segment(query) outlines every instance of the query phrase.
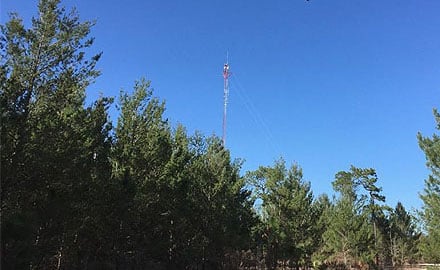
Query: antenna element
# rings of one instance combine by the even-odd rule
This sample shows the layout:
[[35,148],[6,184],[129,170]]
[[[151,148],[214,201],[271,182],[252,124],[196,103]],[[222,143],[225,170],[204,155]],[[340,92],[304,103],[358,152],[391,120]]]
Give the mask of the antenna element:
[[231,74],[229,71],[228,57],[228,53],[227,51],[226,62],[223,68],[224,88],[224,103],[223,122],[223,134],[222,138],[223,146],[227,145],[226,144],[226,126],[227,112],[227,108],[229,92],[229,84],[228,80]]

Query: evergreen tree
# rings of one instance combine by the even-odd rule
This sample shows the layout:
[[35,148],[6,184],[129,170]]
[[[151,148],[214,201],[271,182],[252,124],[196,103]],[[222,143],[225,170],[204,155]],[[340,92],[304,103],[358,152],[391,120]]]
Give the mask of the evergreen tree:
[[343,263],[347,265],[353,265],[357,263],[363,263],[374,264],[378,251],[377,218],[380,208],[377,207],[376,201],[384,201],[385,198],[380,194],[381,189],[376,186],[377,178],[374,169],[360,169],[352,166],[349,172],[342,171],[337,173],[333,183],[334,190],[339,193],[339,197],[331,208],[327,213],[328,217],[328,227],[324,234],[324,238],[325,246],[324,251],[335,260]]
[[221,141],[216,137],[206,138],[199,134],[188,137],[183,126],[178,126],[172,133],[167,121],[163,119],[164,103],[153,97],[149,81],[141,80],[135,84],[135,89],[133,95],[121,94],[120,105],[121,114],[115,132],[115,139],[113,153],[113,175],[122,185],[122,195],[119,200],[120,222],[118,248],[122,253],[120,261],[133,267],[141,267],[153,261],[157,264],[166,263],[168,268],[196,267],[201,266],[212,268],[220,267],[226,253],[235,251],[248,241],[253,220],[248,192],[244,188],[244,179],[239,176],[240,162],[231,162],[229,152],[221,146]]
[[326,244],[324,240],[324,234],[326,231],[330,221],[331,216],[331,212],[333,205],[327,194],[322,194],[316,199],[314,204],[314,208],[317,214],[317,218],[315,221],[316,232],[314,236],[314,245],[315,249],[312,255],[312,261],[314,267],[318,266],[323,265],[326,260],[328,259],[329,255],[325,250]]
[[[422,217],[427,235],[423,239],[420,246],[424,259],[433,263],[440,263],[440,179],[440,138],[437,134],[433,134],[431,138],[423,137],[419,132],[418,137],[419,146],[425,154],[427,162],[427,167],[430,169],[431,173],[425,181],[425,187],[423,192],[420,196],[424,204],[422,210]],[[434,116],[437,124],[436,129],[440,131],[440,115],[438,111],[434,109]]]
[[121,251],[121,261],[138,268],[149,261],[166,261],[168,243],[165,239],[166,230],[162,227],[165,217],[161,214],[167,211],[166,207],[167,191],[161,179],[166,164],[170,158],[172,149],[171,142],[171,132],[168,122],[162,117],[166,106],[157,98],[153,97],[149,81],[142,79],[135,83],[133,94],[121,93],[119,107],[121,111],[115,131],[115,139],[112,157],[113,169],[113,175],[122,185],[122,192],[120,200],[119,236],[118,247]]
[[269,268],[275,268],[278,260],[290,260],[298,268],[302,265],[304,266],[310,263],[312,253],[317,249],[314,241],[317,231],[316,223],[319,216],[317,209],[314,205],[313,196],[309,183],[304,181],[301,168],[294,164],[288,171],[283,160],[278,160],[273,167],[261,167],[254,172],[249,173],[248,177],[251,185],[255,186],[256,197],[262,201],[261,217],[265,228],[263,232],[266,244],[267,262]]
[[390,218],[389,231],[390,245],[390,249],[392,257],[392,262],[393,266],[398,266],[402,265],[406,263],[413,263],[416,261],[418,252],[417,247],[417,243],[420,235],[416,231],[413,218],[406,210],[402,204],[398,202],[395,208],[391,213]]
[[252,203],[249,199],[249,192],[244,188],[245,182],[239,174],[241,166],[241,161],[231,162],[229,152],[223,147],[220,139],[216,137],[205,138],[197,133],[192,137],[191,150],[194,156],[190,168],[190,176],[192,180],[192,186],[188,195],[192,202],[193,214],[188,215],[191,220],[193,236],[191,238],[191,252],[194,256],[194,261],[206,267],[219,267],[223,259],[223,255],[245,246],[249,241],[250,230],[253,224],[253,218],[251,210]]
[[218,268],[226,262],[224,257],[250,245],[250,230],[255,221],[251,207],[250,193],[245,188],[244,178],[240,176],[241,161],[231,161],[230,155],[217,137],[187,136],[183,127],[179,125],[173,133],[167,120],[163,116],[165,104],[153,96],[149,81],[143,80],[136,82],[133,94],[120,93],[120,116],[115,130],[108,118],[108,108],[113,100],[109,98],[101,97],[89,107],[84,104],[86,88],[100,73],[94,68],[101,54],[88,59],[86,55],[94,40],[88,37],[92,22],[80,22],[76,12],[68,13],[59,6],[59,0],[40,0],[38,17],[33,19],[31,29],[26,29],[17,15],[12,15],[11,20],[1,28],[0,88],[1,120],[1,230],[2,238],[1,258],[2,268],[9,269],[102,269],[123,268],[138,269],[163,267],[176,269],[196,267]]
[[88,108],[84,108],[85,89],[99,73],[94,67],[101,54],[88,59],[84,56],[94,41],[88,37],[92,22],[80,22],[75,12],[67,13],[56,0],[42,0],[39,4],[39,16],[33,19],[31,29],[26,29],[18,15],[12,14],[10,21],[1,26],[1,88],[0,92],[1,114],[2,244],[2,265],[6,268],[40,268],[50,265],[61,267],[71,264],[80,267],[95,259],[91,252],[101,241],[89,230],[98,223],[99,217],[94,214],[101,212],[91,202],[106,186],[109,174],[107,157],[110,146],[109,131],[111,127],[107,119],[107,108],[111,100],[103,98]]

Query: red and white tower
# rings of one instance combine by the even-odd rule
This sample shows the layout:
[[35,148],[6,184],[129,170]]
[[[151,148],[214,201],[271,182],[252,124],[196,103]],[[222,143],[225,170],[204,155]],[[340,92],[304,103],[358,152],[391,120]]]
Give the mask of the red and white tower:
[[228,80],[231,74],[229,71],[229,69],[228,58],[226,62],[224,65],[223,69],[224,87],[224,103],[223,122],[223,137],[222,135],[223,146],[225,146],[226,142],[226,126],[227,112],[227,108],[229,92],[229,84]]

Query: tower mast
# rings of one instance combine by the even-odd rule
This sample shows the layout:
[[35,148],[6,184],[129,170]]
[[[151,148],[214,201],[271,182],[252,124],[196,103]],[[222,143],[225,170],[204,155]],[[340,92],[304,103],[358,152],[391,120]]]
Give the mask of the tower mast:
[[223,137],[222,135],[223,146],[225,146],[226,142],[226,126],[227,112],[227,108],[229,92],[229,81],[228,83],[229,76],[232,74],[229,72],[228,55],[227,53],[227,60],[225,64],[224,65],[223,71],[224,85],[224,102],[223,121]]

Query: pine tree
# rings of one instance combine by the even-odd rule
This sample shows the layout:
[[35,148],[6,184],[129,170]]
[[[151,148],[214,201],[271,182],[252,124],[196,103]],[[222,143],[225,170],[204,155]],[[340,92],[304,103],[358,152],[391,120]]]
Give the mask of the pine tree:
[[[88,108],[84,108],[85,89],[100,73],[94,68],[101,54],[86,59],[86,54],[94,39],[88,37],[93,22],[80,22],[76,12],[67,13],[56,0],[43,0],[38,4],[39,16],[33,19],[31,29],[26,29],[18,15],[12,14],[10,21],[1,26],[1,88],[0,92],[1,116],[2,239],[2,265],[7,268],[38,268],[44,265],[55,265],[59,267],[70,265],[85,266],[89,260],[91,247],[99,241],[96,237],[90,238],[91,233],[86,233],[86,228],[92,228],[87,224],[98,210],[89,202],[100,191],[91,187],[102,187],[108,175],[105,168],[110,147],[109,131],[111,127],[107,119],[107,107],[111,100],[103,98]],[[82,253],[81,260],[73,258]],[[99,223],[95,217],[95,224]]]
[[283,160],[278,160],[273,167],[261,167],[256,171],[248,174],[250,184],[256,187],[255,193],[258,199],[262,201],[261,218],[265,228],[263,232],[266,245],[268,267],[272,268],[276,267],[277,261],[281,259],[286,261],[290,260],[297,269],[302,265],[304,266],[310,263],[311,257],[316,248],[314,238],[317,231],[315,226],[320,212],[314,207],[313,194],[310,187],[310,183],[304,181],[302,171],[299,166],[293,165],[288,171]]
[[337,173],[333,185],[334,190],[339,193],[339,197],[327,213],[328,217],[328,227],[324,234],[325,252],[333,257],[334,260],[344,263],[346,265],[353,265],[360,262],[363,263],[373,264],[377,263],[378,246],[377,216],[380,211],[376,201],[384,202],[385,198],[380,193],[381,189],[376,186],[377,178],[374,169],[360,169],[352,166],[349,172],[343,171]]
[[119,226],[119,238],[117,245],[120,252],[121,260],[134,267],[156,260],[163,261],[167,258],[168,241],[164,241],[166,232],[163,226],[164,218],[161,214],[167,211],[166,206],[167,192],[161,178],[171,154],[171,133],[168,121],[162,117],[166,106],[157,98],[152,96],[153,93],[149,81],[142,79],[135,82],[134,90],[131,95],[121,92],[119,104],[120,114],[115,131],[115,139],[112,157],[113,169],[113,176],[121,183],[120,212],[118,220]]
[[389,220],[390,220],[389,229],[390,247],[392,258],[393,266],[398,266],[402,265],[406,263],[413,263],[416,261],[418,252],[417,248],[417,244],[420,234],[417,233],[415,228],[414,219],[406,210],[402,204],[399,201],[391,213]]
[[253,220],[251,209],[252,204],[249,200],[249,192],[245,190],[245,181],[239,174],[241,166],[241,160],[231,161],[229,151],[223,147],[220,139],[216,137],[206,138],[196,133],[191,139],[191,152],[193,156],[189,170],[189,176],[191,180],[191,187],[188,196],[193,213],[188,216],[192,225],[189,229],[193,234],[191,238],[191,248],[187,251],[193,257],[193,261],[199,263],[208,268],[219,267],[225,254],[239,249],[247,244]]
[[[440,263],[440,179],[440,138],[437,134],[433,134],[431,138],[423,137],[419,132],[418,137],[419,146],[425,154],[427,162],[427,167],[430,169],[431,173],[425,181],[425,187],[423,192],[420,196],[424,204],[422,210],[422,217],[427,235],[424,237],[420,247],[424,258],[426,260],[433,263]],[[434,109],[434,116],[437,124],[436,129],[440,131],[440,115],[438,111]]]

